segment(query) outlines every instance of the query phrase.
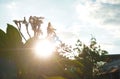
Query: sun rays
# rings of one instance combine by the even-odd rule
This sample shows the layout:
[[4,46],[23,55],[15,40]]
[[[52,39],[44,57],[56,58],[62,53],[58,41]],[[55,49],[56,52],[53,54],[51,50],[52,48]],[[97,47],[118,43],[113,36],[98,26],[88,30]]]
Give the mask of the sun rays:
[[35,45],[34,50],[35,50],[35,54],[39,57],[45,57],[43,58],[50,57],[52,55],[55,49],[55,47],[54,43],[53,43],[47,39],[43,39],[45,40],[38,41]]

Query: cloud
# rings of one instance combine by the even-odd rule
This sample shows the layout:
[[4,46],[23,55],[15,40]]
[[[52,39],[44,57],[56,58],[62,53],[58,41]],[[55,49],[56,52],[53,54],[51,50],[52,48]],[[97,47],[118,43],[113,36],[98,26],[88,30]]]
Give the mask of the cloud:
[[120,4],[120,0],[95,0],[100,3],[104,3],[115,4]]
[[[82,33],[83,37],[86,37],[85,33],[87,34],[91,33],[96,35],[94,36],[99,40],[104,42],[101,42],[102,46],[111,52],[109,53],[113,53],[114,51],[119,52],[117,51],[120,46],[120,45],[116,45],[118,44],[114,42],[114,41],[118,42],[120,38],[120,11],[119,12],[120,8],[120,0],[87,0],[83,1],[84,0],[80,1],[77,1],[74,6],[75,8],[75,10],[77,15],[76,19],[77,17],[79,21],[82,22],[82,23],[84,27],[78,27],[82,29],[80,33]],[[109,42],[113,44],[108,44]],[[104,41],[103,40],[104,38]]]
[[[120,27],[119,28],[120,22],[120,14],[119,16],[120,12],[120,3],[118,6],[117,2],[118,4],[120,1],[116,0],[100,0],[102,1],[98,0],[95,1],[91,0],[87,1],[89,2],[85,1],[87,2],[84,1],[80,2],[75,5],[75,9],[78,16],[78,19],[84,23],[85,24],[87,23],[91,25],[103,28],[107,30],[109,29],[110,30],[114,29],[115,30],[119,29]],[[112,4],[113,2],[117,4]]]
[[114,2],[115,3],[120,3],[120,1],[110,0],[98,0],[94,1],[90,0],[92,1],[80,2],[77,4],[76,4],[75,8],[78,15],[79,19],[84,21],[87,22],[92,22],[93,24],[93,21],[95,25],[95,23],[104,24],[112,24],[117,25],[115,24],[120,24],[120,18],[119,20],[120,16],[120,10],[119,12],[120,8],[120,4],[110,4]]
[[106,4],[101,4],[101,6],[99,6],[99,9],[95,10],[94,14],[93,12],[93,17],[96,19],[100,20],[100,21],[104,23],[102,24],[109,24],[116,25],[120,25],[120,18],[119,20],[120,16],[119,14],[120,14],[119,8],[120,10],[120,5]]

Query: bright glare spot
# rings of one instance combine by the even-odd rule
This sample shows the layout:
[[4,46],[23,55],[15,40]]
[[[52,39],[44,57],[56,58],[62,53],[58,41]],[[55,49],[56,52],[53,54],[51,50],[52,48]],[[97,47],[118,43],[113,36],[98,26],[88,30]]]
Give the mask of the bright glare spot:
[[55,47],[53,43],[48,40],[42,40],[38,42],[37,43],[35,46],[35,54],[39,57],[49,57],[51,54],[52,56],[52,54],[54,51]]

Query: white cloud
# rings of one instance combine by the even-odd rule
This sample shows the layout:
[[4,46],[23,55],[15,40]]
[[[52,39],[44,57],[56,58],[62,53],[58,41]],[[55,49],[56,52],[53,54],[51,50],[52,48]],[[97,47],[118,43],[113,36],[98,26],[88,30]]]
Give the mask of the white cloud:
[[[118,21],[120,21],[119,17],[120,18],[119,14],[120,14],[119,8],[120,10],[120,5],[114,4],[116,5],[110,4],[108,6],[107,2],[106,4],[102,4],[99,0],[96,0],[96,2],[91,1],[81,2],[77,3],[75,6],[76,11],[79,19],[86,22],[91,22],[95,24],[95,23],[100,24],[105,24],[109,23],[114,24],[120,24],[120,22]],[[101,1],[104,2],[108,0],[106,0]],[[112,0],[111,2],[114,1],[112,2],[117,2]]]
[[98,2],[104,3],[115,4],[120,4],[120,0],[95,0]]
[[[116,45],[114,42],[114,41],[118,41],[120,38],[120,15],[119,17],[120,11],[119,12],[120,8],[120,0],[98,0],[94,1],[92,0],[88,0],[86,1],[78,1],[75,6],[75,11],[76,9],[77,18],[84,24],[82,25],[86,27],[87,28],[82,28],[82,30],[90,31],[89,32],[89,33],[91,32],[96,34],[94,35],[97,35],[99,40],[103,41],[104,38],[104,43],[101,43],[103,48],[109,51],[107,52],[114,53],[112,52],[119,50],[116,48],[120,47],[120,46]],[[109,42],[108,41],[113,43],[111,44],[105,44],[106,41],[106,43]],[[100,29],[102,30],[97,30]],[[81,31],[83,32],[85,31]],[[88,24],[90,25],[87,25]],[[102,33],[99,33],[100,32]]]
[[[116,6],[110,5],[104,4],[106,5],[101,4],[99,0],[97,0],[97,2],[88,1],[84,2],[84,4],[80,2],[75,6],[76,12],[80,21],[82,21],[86,23],[90,23],[91,24],[99,27],[104,28],[107,30],[108,29],[116,29],[120,28],[120,27],[117,27],[120,25],[120,21],[119,17],[120,19],[119,12],[120,14],[119,8],[120,10],[120,5],[115,7]],[[108,1],[106,0],[102,0],[102,2]],[[111,1],[115,2],[113,0]]]

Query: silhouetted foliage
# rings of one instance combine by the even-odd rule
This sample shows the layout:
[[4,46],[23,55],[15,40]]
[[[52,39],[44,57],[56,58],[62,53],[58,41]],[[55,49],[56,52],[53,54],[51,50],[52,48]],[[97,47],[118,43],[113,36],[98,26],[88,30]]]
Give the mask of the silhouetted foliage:
[[100,46],[97,46],[96,38],[93,38],[92,36],[91,41],[91,42],[89,46],[88,46],[84,44],[79,40],[77,41],[76,48],[73,49],[79,53],[79,57],[78,55],[75,59],[83,64],[83,68],[82,66],[81,68],[83,72],[82,76],[81,74],[82,79],[93,79],[93,77],[99,73],[99,70],[98,70],[100,66],[99,63],[100,62],[104,60],[105,59],[105,55],[109,53],[108,52],[104,50],[101,49]]
[[42,32],[40,28],[42,23],[44,22],[41,20],[45,18],[43,17],[31,16],[29,18],[29,23],[31,24],[32,28],[33,32],[34,30],[34,36],[36,37],[41,34],[42,34]]
[[[81,63],[73,60],[71,60],[65,57],[62,56],[64,55],[60,55],[61,52],[64,53],[61,51],[58,52],[58,48],[54,53],[54,54],[51,59],[50,59],[46,61],[42,59],[38,60],[38,59],[34,57],[34,46],[36,42],[41,40],[41,39],[34,37],[33,37],[29,39],[24,43],[22,42],[22,38],[19,28],[18,30],[13,26],[9,24],[7,26],[6,34],[4,31],[0,30],[0,58],[7,59],[15,63],[15,65],[17,69],[17,74],[16,72],[17,78],[24,79],[29,79],[36,78],[34,79],[43,78],[51,78],[55,76],[59,76],[69,79],[77,78],[79,76],[75,74],[79,70],[81,74],[81,72],[79,67],[82,66]],[[60,46],[57,46],[61,48],[62,45],[65,54],[65,52],[71,52],[67,49],[66,49],[66,45],[65,47],[60,41]],[[49,39],[54,37],[55,36],[50,36]],[[75,67],[77,68],[74,68]]]
[[55,30],[57,30],[53,28],[50,22],[49,21],[47,28],[47,37],[55,36],[56,35]]
[[[21,38],[20,34],[16,28],[9,24],[8,23],[6,33],[1,30],[0,31],[1,32],[0,35],[0,44],[1,42],[0,46],[1,50],[0,51],[3,55],[6,53],[12,53],[19,52],[21,49],[23,45],[22,40],[22,36]],[[10,55],[12,54],[5,54],[9,56]],[[5,53],[4,54],[4,52],[5,52]]]

